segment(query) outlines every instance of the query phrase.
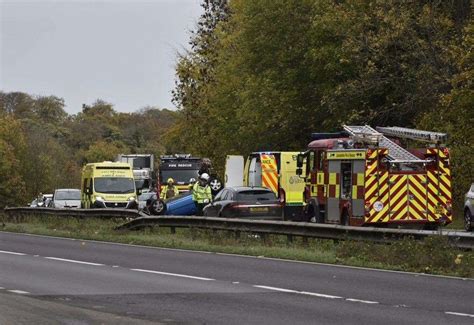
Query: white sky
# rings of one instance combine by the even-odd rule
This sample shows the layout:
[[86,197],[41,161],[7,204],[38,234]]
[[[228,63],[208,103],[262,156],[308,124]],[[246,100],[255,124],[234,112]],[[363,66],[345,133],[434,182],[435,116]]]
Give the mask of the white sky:
[[67,112],[76,113],[80,111],[83,103],[90,104],[99,98],[112,103],[117,111],[132,112],[149,105],[164,108],[175,108],[171,103],[171,91],[174,86],[174,68],[177,52],[187,48],[190,32],[194,28],[201,13],[200,0],[101,0],[55,0],[0,0],[0,91],[20,91],[36,95],[54,95],[65,99]]

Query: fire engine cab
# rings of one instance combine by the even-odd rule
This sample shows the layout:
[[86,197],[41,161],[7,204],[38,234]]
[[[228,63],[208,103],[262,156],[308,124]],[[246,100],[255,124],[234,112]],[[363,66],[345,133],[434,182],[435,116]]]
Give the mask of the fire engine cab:
[[[374,129],[369,126],[344,126],[344,131],[336,133],[312,133],[312,140],[306,152],[298,155],[297,162],[297,174],[304,177],[306,184],[304,195],[306,220],[314,222],[361,226],[393,225],[391,226],[416,225],[431,228],[450,223],[452,218],[451,177],[449,163],[449,151],[443,144],[448,139],[446,134],[399,127],[378,127]],[[421,141],[430,143],[425,149],[406,149],[401,145],[401,141]]]

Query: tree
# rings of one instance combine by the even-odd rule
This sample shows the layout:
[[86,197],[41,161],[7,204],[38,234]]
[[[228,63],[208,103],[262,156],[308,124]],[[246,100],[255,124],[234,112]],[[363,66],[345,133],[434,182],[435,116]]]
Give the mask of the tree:
[[449,93],[442,96],[441,105],[438,110],[426,113],[420,123],[420,127],[433,129],[448,133],[449,137],[448,144],[451,150],[451,160],[453,180],[453,191],[455,202],[458,209],[463,204],[464,194],[474,180],[474,134],[472,131],[474,123],[474,48],[474,23],[471,21],[465,29],[462,43],[455,47],[453,51],[456,57],[456,62],[459,72],[451,78],[452,89]]
[[25,140],[22,133],[21,124],[11,116],[4,116],[0,118],[0,208],[7,206],[16,206],[25,203],[25,195],[26,183],[22,173],[24,166],[22,162],[26,148]]
[[117,155],[124,152],[125,147],[122,143],[116,142],[107,142],[102,140],[98,140],[89,147],[84,153],[85,163],[90,163],[106,161],[114,161]]

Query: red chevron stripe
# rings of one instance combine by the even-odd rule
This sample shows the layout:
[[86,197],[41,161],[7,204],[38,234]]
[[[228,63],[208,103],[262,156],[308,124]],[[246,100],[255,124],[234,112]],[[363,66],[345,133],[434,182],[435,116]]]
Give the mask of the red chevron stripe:
[[[425,213],[421,211],[415,206],[412,204],[410,204],[409,209],[409,214],[414,216],[412,217],[418,220],[420,219],[418,218],[426,219],[426,213]],[[415,214],[410,213],[412,210],[416,212],[416,217]]]

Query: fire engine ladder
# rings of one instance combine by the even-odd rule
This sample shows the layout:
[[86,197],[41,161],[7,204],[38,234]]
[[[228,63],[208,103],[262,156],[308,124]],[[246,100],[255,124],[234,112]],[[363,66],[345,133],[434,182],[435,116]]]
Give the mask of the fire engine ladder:
[[381,132],[382,134],[393,137],[401,138],[405,138],[419,141],[423,141],[438,144],[446,142],[448,137],[446,133],[433,132],[413,129],[401,127],[376,127],[377,131]]
[[388,148],[388,156],[389,160],[393,161],[402,162],[424,162],[414,155],[397,144],[386,137],[381,133],[374,129],[368,125],[362,126],[351,126],[343,125],[344,130],[346,131],[357,141],[373,144],[383,148]]

